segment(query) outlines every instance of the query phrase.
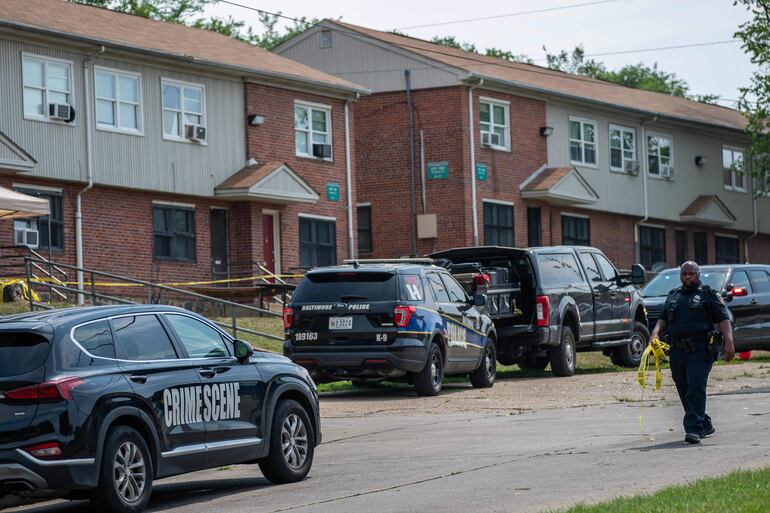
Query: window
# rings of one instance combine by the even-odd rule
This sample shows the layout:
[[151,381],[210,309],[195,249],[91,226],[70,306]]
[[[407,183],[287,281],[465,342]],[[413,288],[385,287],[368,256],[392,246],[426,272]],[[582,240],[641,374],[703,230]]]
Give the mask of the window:
[[195,213],[194,209],[160,205],[153,205],[153,214],[154,257],[161,259],[184,260],[192,261],[196,259],[195,236]]
[[742,192],[746,192],[745,181],[745,175],[741,173],[744,156],[744,151],[732,148],[723,147],[722,151],[723,163],[723,178],[724,188],[728,190],[734,190]]
[[295,104],[294,110],[295,126],[295,145],[296,155],[313,157],[313,144],[331,144],[330,108],[326,107],[317,107],[301,104]]
[[694,257],[696,262],[700,265],[704,265],[708,264],[707,240],[705,232],[693,232],[694,253]]
[[595,121],[585,120],[570,118],[569,122],[570,156],[571,163],[579,165],[585,165],[596,166],[597,162],[596,155],[596,139],[597,125]]
[[320,48],[332,48],[333,45],[332,32],[331,30],[320,30]]
[[114,71],[102,68],[95,68],[95,75],[96,115],[97,129],[109,129],[137,134],[142,132],[141,121],[141,88],[140,75],[131,73]]
[[168,335],[158,319],[155,315],[138,315],[116,318],[112,320],[116,341],[116,354],[119,359],[140,361],[176,359],[177,355]]
[[541,286],[544,288],[555,287],[562,288],[571,284],[583,284],[582,276],[575,258],[573,254],[539,254],[537,258],[540,274]]
[[423,283],[419,275],[400,275],[400,294],[401,300],[422,302],[425,296],[424,295]]
[[75,330],[73,334],[74,339],[91,355],[106,358],[115,358],[115,350],[110,326],[108,320],[104,320],[83,325]]
[[610,168],[613,170],[626,172],[628,170],[627,166],[634,166],[636,161],[635,130],[614,125],[610,125],[609,130],[610,162]]
[[540,207],[527,207],[528,242],[528,247],[540,246],[542,243],[541,232],[542,234],[541,219],[541,211]]
[[[63,199],[62,194],[57,192],[20,188],[16,188],[18,192],[41,198],[48,199],[50,215],[36,218],[14,220],[14,228],[26,228],[38,230],[39,234],[39,249],[51,250],[64,251],[64,233]],[[49,231],[49,222],[50,224],[50,234]]]
[[176,333],[179,340],[187,352],[190,358],[205,358],[224,357],[229,356],[227,349],[221,336],[217,330],[193,318],[182,315],[166,314],[166,318]]
[[595,253],[593,256],[598,264],[604,276],[605,281],[610,281],[614,280],[617,276],[617,271],[613,265],[606,257],[601,254]]
[[653,265],[662,263],[665,267],[666,260],[665,237],[665,229],[646,226],[640,226],[639,229],[641,260],[642,265],[648,270],[652,270]]
[[687,232],[684,230],[675,230],[675,242],[676,260],[675,264],[680,265],[686,261],[687,261]]
[[300,265],[303,268],[332,265],[336,264],[336,229],[335,222],[301,217],[299,221]]
[[55,103],[72,105],[72,68],[70,62],[29,55],[24,54],[22,59],[24,117],[30,119],[49,120],[49,103]]
[[647,142],[648,168],[649,174],[661,176],[661,166],[673,166],[672,144],[672,140],[669,136],[657,135],[648,135]]
[[590,253],[580,253],[579,256],[588,277],[589,281],[594,282],[599,282],[603,281],[601,274],[597,265]]
[[740,259],[739,254],[739,239],[736,237],[715,236],[716,264],[726,264],[739,263]]
[[[42,336],[33,332],[15,332],[5,329],[0,340],[0,378],[6,378],[23,375],[41,367],[45,363],[51,349],[51,344],[49,340]],[[4,404],[3,423],[10,417],[10,412],[6,413],[6,408]],[[4,385],[9,382],[13,384],[14,380],[3,380]]]
[[484,239],[486,245],[513,246],[513,205],[508,205],[495,203],[484,201]]
[[732,283],[734,287],[744,288],[751,293],[752,290],[748,275],[747,275],[746,271],[740,270],[733,273],[731,284]]
[[372,237],[371,214],[371,205],[361,205],[357,207],[357,217],[358,253],[372,253]]
[[433,292],[437,303],[449,303],[450,299],[446,288],[439,275],[435,273],[428,273],[427,275],[428,281]]
[[491,147],[499,149],[510,149],[509,114],[509,104],[506,102],[495,101],[490,99],[481,99],[479,107],[479,124],[481,136],[483,141],[483,134],[488,133],[497,134],[500,142],[496,145],[490,145]]
[[442,274],[441,276],[445,285],[447,291],[449,295],[451,302],[458,303],[465,303],[469,300],[463,288],[454,278],[447,274]]
[[172,81],[164,79],[161,81],[162,93],[163,117],[163,133],[165,138],[178,139],[184,139],[184,125],[191,124],[205,126],[205,91],[203,86]]
[[754,290],[759,293],[766,293],[770,292],[770,278],[767,272],[760,270],[752,270],[749,272]]
[[567,245],[579,245],[586,246],[590,245],[590,230],[589,219],[585,218],[562,215],[562,244]]

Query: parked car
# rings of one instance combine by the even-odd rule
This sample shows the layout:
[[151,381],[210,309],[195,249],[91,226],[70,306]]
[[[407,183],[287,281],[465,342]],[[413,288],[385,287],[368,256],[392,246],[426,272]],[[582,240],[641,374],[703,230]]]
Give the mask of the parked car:
[[314,378],[319,381],[350,380],[357,384],[383,380],[404,380],[413,383],[418,395],[435,395],[440,392],[445,374],[469,374],[473,387],[492,387],[496,376],[496,331],[491,319],[478,308],[486,303],[483,295],[469,296],[446,269],[433,266],[430,259],[402,260],[353,261],[347,265],[318,268],[307,273],[284,310],[285,343],[283,352],[296,363],[306,367]]
[[[753,264],[732,264],[730,265],[705,265],[700,267],[702,282],[721,294],[731,314],[734,332],[734,342],[736,351],[762,350],[770,350],[770,266]],[[681,285],[678,267],[659,272],[641,291],[647,313],[650,330],[654,327],[660,317],[666,297],[671,290]]]
[[640,294],[631,284],[643,282],[644,270],[640,265],[634,265],[630,275],[622,275],[601,251],[595,248],[562,246],[529,248],[525,249],[491,246],[452,249],[431,254],[431,258],[444,260],[444,265],[462,281],[470,292],[486,294],[487,310],[495,325],[498,337],[498,361],[505,365],[517,364],[523,368],[543,370],[550,363],[552,372],[558,376],[569,376],[575,373],[577,351],[602,350],[614,363],[628,367],[638,366],[649,335]]
[[258,463],[265,477],[275,484],[303,480],[312,465],[314,449],[321,441],[317,391],[308,372],[279,355],[254,351],[247,342],[235,340],[203,318],[185,310],[163,306],[135,305],[65,309],[6,317],[0,321],[0,495],[32,496],[67,493],[70,498],[90,498],[97,511],[138,512],[147,506],[155,479],[213,467],[246,462]]

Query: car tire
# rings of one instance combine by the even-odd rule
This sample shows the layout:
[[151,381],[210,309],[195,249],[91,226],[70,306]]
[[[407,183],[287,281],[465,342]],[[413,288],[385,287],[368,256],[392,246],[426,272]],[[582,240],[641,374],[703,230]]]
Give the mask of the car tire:
[[549,354],[549,359],[554,376],[565,377],[574,375],[576,367],[576,351],[575,336],[572,330],[566,326],[562,326],[561,333],[560,344],[556,347],[552,348]]
[[650,339],[650,333],[646,326],[640,322],[634,322],[634,330],[631,336],[631,342],[622,346],[614,347],[612,358],[613,363],[617,365],[629,368],[636,368],[640,365],[643,353]]
[[269,452],[267,457],[259,461],[259,466],[263,476],[273,483],[278,484],[297,482],[304,479],[312,466],[315,443],[315,437],[312,424],[306,411],[299,403],[293,400],[283,400],[278,404],[273,416],[270,434]]
[[489,388],[494,385],[496,377],[496,366],[497,362],[496,355],[496,350],[494,340],[487,339],[482,357],[478,367],[470,373],[470,381],[473,387],[478,388]]
[[99,483],[90,500],[92,510],[96,512],[139,513],[145,509],[151,497],[154,471],[151,454],[144,438],[133,428],[126,426],[119,426],[109,431],[105,440],[100,465]]
[[422,371],[415,374],[414,379],[414,386],[416,393],[420,396],[434,396],[439,394],[443,385],[443,360],[440,349],[436,343],[431,343],[426,364]]
[[549,362],[549,356],[530,356],[518,362],[519,367],[523,370],[530,370],[543,371],[548,366]]

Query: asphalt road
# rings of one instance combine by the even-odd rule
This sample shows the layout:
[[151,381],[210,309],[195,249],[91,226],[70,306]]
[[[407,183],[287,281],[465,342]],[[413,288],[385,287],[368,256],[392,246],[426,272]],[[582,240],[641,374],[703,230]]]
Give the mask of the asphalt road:
[[[698,446],[684,445],[681,429],[681,405],[669,400],[644,409],[644,428],[652,438],[641,435],[638,404],[625,403],[535,411],[515,414],[461,413],[423,415],[381,415],[323,419],[324,440],[308,478],[302,483],[274,487],[261,477],[257,466],[241,466],[186,475],[158,482],[148,511],[253,513],[262,512],[400,512],[540,512],[584,502],[591,503],[623,495],[650,492],[670,484],[686,482],[734,470],[770,466],[770,389],[754,390],[709,396],[709,409],[718,432]],[[10,510],[42,513],[83,511],[86,503],[56,502]]]

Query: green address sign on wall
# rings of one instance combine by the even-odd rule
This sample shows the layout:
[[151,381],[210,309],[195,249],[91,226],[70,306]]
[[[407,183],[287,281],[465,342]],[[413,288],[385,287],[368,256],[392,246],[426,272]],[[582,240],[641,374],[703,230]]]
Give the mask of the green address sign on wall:
[[434,180],[437,179],[447,179],[449,174],[449,167],[448,162],[429,162],[427,166],[427,173],[428,179]]
[[488,169],[487,164],[483,163],[477,163],[476,166],[476,176],[478,180],[481,180],[486,181],[488,177]]
[[332,182],[327,182],[327,199],[330,201],[339,201],[340,197],[340,187],[338,183]]

